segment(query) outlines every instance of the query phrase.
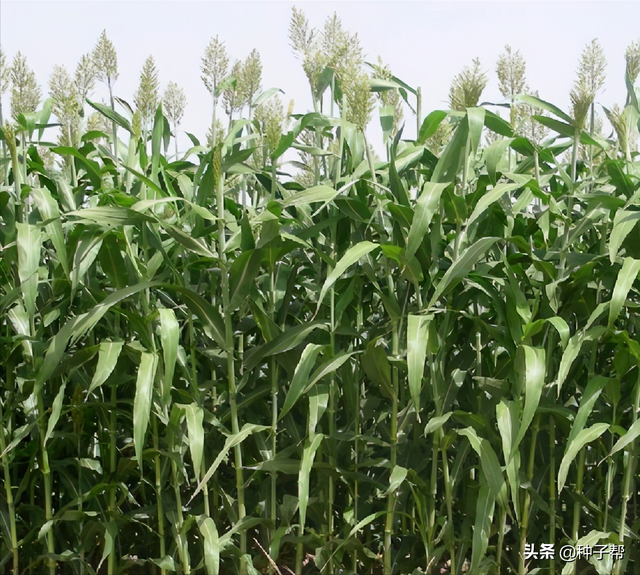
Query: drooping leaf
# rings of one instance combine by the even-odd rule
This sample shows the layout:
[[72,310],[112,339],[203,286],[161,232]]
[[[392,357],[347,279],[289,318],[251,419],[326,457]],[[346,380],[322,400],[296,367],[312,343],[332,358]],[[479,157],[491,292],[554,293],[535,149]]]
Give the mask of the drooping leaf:
[[640,260],[628,257],[624,259],[622,267],[618,274],[611,298],[609,310],[608,326],[611,328],[621,311],[625,303],[627,295],[637,277],[640,270]]
[[323,346],[309,343],[304,349],[297,365],[278,418],[280,420],[288,413],[298,400],[307,386],[309,375]]
[[39,226],[22,223],[16,223],[17,233],[18,273],[25,308],[30,319],[33,320],[36,312],[36,302],[39,278],[38,273],[43,236]]
[[305,527],[307,510],[309,499],[309,493],[310,475],[316,453],[324,437],[322,434],[317,434],[309,445],[304,449],[300,467],[300,471],[298,481],[298,503],[300,531],[302,533]]
[[372,242],[367,241],[363,241],[349,248],[338,262],[333,270],[327,277],[323,285],[318,300],[316,314],[319,309],[325,296],[331,287],[349,267],[355,263],[361,258],[380,247],[380,246]]
[[606,423],[596,423],[590,427],[582,430],[573,440],[572,442],[567,444],[558,472],[558,493],[561,492],[565,485],[570,466],[581,449],[587,444],[600,437],[603,433],[609,429],[610,425]]
[[193,464],[193,469],[196,480],[200,477],[202,469],[204,442],[204,431],[203,424],[204,412],[201,407],[194,403],[182,406],[185,413],[187,425],[187,429],[189,444],[189,448]]
[[141,473],[143,468],[142,455],[145,437],[150,417],[153,388],[153,383],[156,371],[157,363],[157,358],[156,354],[143,351],[138,369],[136,384],[136,390],[134,399],[133,414],[134,447],[136,457]]
[[446,183],[440,183],[426,182],[423,187],[422,192],[416,203],[415,213],[411,225],[407,242],[406,254],[407,260],[414,256],[428,231],[434,215],[439,211],[440,200],[443,190],[450,184]]
[[104,383],[114,370],[121,352],[124,342],[120,341],[105,341],[100,343],[98,355],[98,360],[97,367],[86,395],[85,402],[93,391]]
[[431,309],[440,297],[445,294],[462,280],[479,260],[500,238],[495,237],[487,237],[479,240],[472,245],[463,252],[447,271],[443,277],[438,283],[434,294],[429,302],[428,309]]
[[411,396],[415,406],[416,414],[418,421],[420,421],[420,396],[422,388],[422,380],[426,359],[428,339],[428,331],[429,323],[433,318],[433,316],[416,315],[410,314],[407,320],[407,358],[408,380]]

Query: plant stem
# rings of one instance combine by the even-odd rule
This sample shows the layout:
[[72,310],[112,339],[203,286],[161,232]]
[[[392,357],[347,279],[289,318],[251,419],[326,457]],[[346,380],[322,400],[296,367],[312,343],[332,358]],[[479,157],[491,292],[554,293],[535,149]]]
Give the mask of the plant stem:
[[[398,409],[398,375],[397,368],[394,364],[392,367],[392,402],[391,419],[390,442],[390,473],[392,473],[397,463]],[[385,575],[391,575],[392,571],[391,551],[392,547],[392,536],[394,521],[394,511],[396,499],[394,491],[389,491],[387,502],[387,511],[385,525],[384,558],[384,569]],[[395,359],[399,356],[398,320],[393,320],[392,335],[392,354]],[[390,293],[393,289],[393,284],[389,284]]]
[[[163,494],[163,487],[161,475],[160,455],[159,451],[158,434],[157,418],[153,416],[153,433],[155,473],[155,482],[157,502],[158,522],[158,527],[160,554],[160,558],[162,558],[166,555],[165,544],[164,517],[162,498]],[[161,567],[160,571],[161,575],[165,575],[166,571],[164,567]]]
[[[225,251],[226,247],[226,234],[224,203],[224,176],[222,172],[221,151],[219,145],[214,153],[214,172],[217,176],[216,186],[217,190],[218,228],[218,250],[221,272],[221,280],[227,363],[228,389],[232,427],[232,433],[236,436],[239,432],[239,422],[237,406],[237,392],[235,378],[235,364],[233,330],[230,305],[229,280],[227,258]],[[242,522],[246,514],[245,505],[242,453],[240,444],[234,446],[238,515],[238,521]],[[247,540],[246,531],[240,532],[240,550],[243,557],[247,552]],[[240,575],[246,575],[247,567],[243,559],[240,561]]]
[[[19,564],[18,544],[16,524],[16,517],[9,463],[8,458],[10,454],[6,454],[2,457],[2,461],[4,476],[4,481],[7,506],[9,517],[11,543],[12,561],[12,575],[20,575]],[[4,435],[4,418],[2,406],[2,402],[0,402],[0,421],[3,425],[0,429],[0,452],[4,453],[7,447]]]
[[[550,518],[550,537],[549,541],[554,545],[556,541],[556,488],[556,450],[555,427],[555,420],[552,414],[549,420],[549,496]],[[555,573],[555,554],[550,554],[550,573]]]
[[[524,494],[524,502],[522,508],[522,519],[520,527],[520,543],[519,566],[519,575],[526,575],[525,556],[527,534],[529,523],[529,516],[531,496],[528,490]],[[533,477],[535,463],[535,454],[537,439],[539,428],[539,415],[536,415],[534,421],[529,456],[527,477],[530,484]]]
[[[632,485],[634,481],[634,474],[637,461],[637,439],[632,443],[627,462],[624,466],[625,471],[624,474],[621,498],[619,535],[619,543],[625,545],[625,533],[627,529],[626,523],[627,517],[627,509],[631,494],[633,492]],[[634,400],[631,417],[632,421],[632,425],[636,423],[640,409],[640,371],[638,377],[636,384]],[[615,563],[613,575],[622,575],[625,562],[624,560],[620,560]],[[624,459],[624,451],[622,456]]]
[[[111,388],[111,397],[110,401],[111,405],[110,420],[110,442],[109,459],[110,463],[109,467],[111,476],[109,491],[109,504],[108,509],[112,520],[116,514],[116,502],[115,504],[116,488],[117,460],[116,442],[117,440],[117,389],[115,383]],[[113,548],[107,559],[107,567],[108,573],[117,573],[115,550]]]

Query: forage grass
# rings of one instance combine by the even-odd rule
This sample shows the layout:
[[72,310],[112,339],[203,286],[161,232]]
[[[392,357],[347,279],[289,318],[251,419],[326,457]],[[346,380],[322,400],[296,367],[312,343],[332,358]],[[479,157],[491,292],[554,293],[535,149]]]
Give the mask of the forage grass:
[[[254,51],[231,67],[223,42],[216,37],[205,49],[200,72],[213,104],[207,144],[166,158],[167,145],[180,127],[187,98],[173,82],[160,97],[159,74],[150,58],[130,110],[114,90],[118,72],[116,49],[103,31],[91,56],[82,57],[74,76],[57,67],[48,84],[54,104],[42,103],[37,80],[19,54],[10,73],[12,120],[2,127],[4,173],[0,191],[0,313],[1,322],[0,456],[2,467],[0,566],[7,573],[69,573],[344,574],[397,575],[425,573],[634,573],[640,568],[637,503],[640,393],[638,205],[640,183],[635,43],[627,52],[627,104],[607,112],[616,127],[610,138],[594,137],[594,99],[604,82],[604,63],[595,41],[581,58],[569,114],[525,90],[524,60],[509,48],[496,66],[503,95],[512,108],[508,119],[477,103],[488,78],[477,61],[453,80],[450,110],[422,115],[422,94],[382,65],[366,67],[359,42],[334,14],[318,32],[296,8],[288,33],[309,82],[314,112],[287,114],[274,90],[262,90],[262,57]],[[559,557],[529,556],[543,545],[576,545],[588,542],[614,546],[609,560],[583,556],[567,567]],[[376,159],[366,126],[377,112],[383,125],[385,160]],[[86,97],[110,132],[111,148],[80,114]],[[401,117],[417,115],[417,140],[402,137]],[[90,100],[97,79],[109,88],[108,106]],[[61,126],[59,146],[50,143],[49,112]],[[218,109],[227,108],[228,127],[220,126]],[[58,159],[46,166],[45,148]]]

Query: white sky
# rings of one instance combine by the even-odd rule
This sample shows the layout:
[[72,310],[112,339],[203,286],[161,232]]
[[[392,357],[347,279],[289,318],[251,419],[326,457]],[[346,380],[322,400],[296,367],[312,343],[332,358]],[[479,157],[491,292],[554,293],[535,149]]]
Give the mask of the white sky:
[[[282,87],[285,106],[294,98],[296,114],[311,111],[308,83],[300,65],[289,48],[288,31],[292,5],[302,8],[313,26],[321,28],[326,18],[337,11],[345,29],[358,34],[368,61],[376,61],[379,54],[397,76],[412,86],[422,86],[424,115],[435,109],[447,109],[448,90],[453,76],[478,56],[490,80],[481,100],[501,102],[495,71],[496,60],[507,44],[520,51],[527,63],[527,83],[544,98],[567,110],[578,59],[585,44],[598,37],[608,61],[606,85],[596,100],[606,106],[624,102],[624,51],[630,42],[640,40],[640,1],[514,1],[506,2],[468,1],[388,2],[252,1],[67,1],[1,0],[0,5],[0,41],[9,61],[20,50],[34,70],[45,94],[53,65],[64,64],[72,74],[81,55],[91,50],[103,28],[117,49],[120,76],[115,86],[115,94],[132,103],[143,61],[152,53],[159,70],[162,90],[171,79],[185,89],[188,104],[181,128],[202,139],[211,121],[210,97],[200,78],[200,61],[208,41],[217,34],[224,41],[231,61],[245,58],[254,47],[260,52],[263,64],[263,88]],[[379,123],[374,112],[372,135],[376,149],[381,149]],[[415,136],[415,120],[407,110],[405,137]],[[105,97],[105,89],[99,84],[92,97],[99,101]],[[5,112],[8,108],[8,94],[4,95]]]

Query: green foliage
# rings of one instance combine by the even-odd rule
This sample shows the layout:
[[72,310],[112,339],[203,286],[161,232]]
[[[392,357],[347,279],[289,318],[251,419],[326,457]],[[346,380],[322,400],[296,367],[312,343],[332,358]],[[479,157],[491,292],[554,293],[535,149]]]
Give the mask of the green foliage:
[[[637,508],[640,393],[639,284],[640,157],[631,145],[638,132],[635,91],[624,109],[612,108],[618,141],[593,137],[579,120],[538,97],[506,92],[526,115],[519,129],[476,104],[486,81],[477,63],[455,81],[451,112],[418,113],[418,139],[403,139],[392,120],[419,93],[379,64],[372,79],[364,73],[357,42],[334,16],[317,39],[301,12],[295,10],[289,34],[313,88],[317,110],[307,114],[286,113],[275,90],[260,92],[259,56],[253,52],[229,78],[223,45],[216,39],[207,49],[202,67],[204,85],[234,113],[255,105],[255,118],[232,118],[226,131],[213,116],[214,138],[171,160],[165,153],[184,109],[184,94],[172,84],[162,100],[147,97],[150,151],[143,141],[141,111],[90,102],[98,117],[61,147],[46,144],[48,113],[71,123],[96,74],[111,85],[117,76],[115,52],[103,33],[94,54],[95,69],[83,58],[74,78],[57,68],[51,82],[51,101],[2,127],[8,154],[0,194],[1,426],[0,565],[6,573],[142,574],[357,573],[572,573],[559,558],[524,559],[529,545],[625,544],[624,558],[582,557],[575,564],[575,573],[635,573],[640,566]],[[374,158],[364,132],[377,95],[387,158]],[[120,155],[101,145],[107,135],[91,127],[120,128]],[[580,86],[593,95],[600,67],[581,72]],[[482,130],[494,132],[492,145],[482,149]],[[292,150],[301,151],[302,163],[282,159]],[[578,146],[586,146],[588,161],[577,162]],[[546,140],[530,126],[549,128]],[[58,158],[50,166],[42,149]]]

